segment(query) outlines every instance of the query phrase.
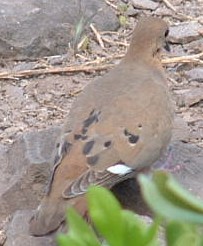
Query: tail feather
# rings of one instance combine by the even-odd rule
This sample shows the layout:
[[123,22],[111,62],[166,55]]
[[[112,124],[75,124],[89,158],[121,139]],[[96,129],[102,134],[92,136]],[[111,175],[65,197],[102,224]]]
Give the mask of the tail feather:
[[42,201],[36,212],[36,213],[32,218],[31,217],[29,230],[31,235],[38,236],[42,236],[50,233],[54,231],[59,228],[61,224],[65,219],[66,212],[67,208],[72,207],[73,207],[83,216],[87,216],[87,206],[86,199],[84,195],[68,200],[62,199],[62,198],[57,201],[53,202],[55,203],[49,201],[48,197],[45,197]]
[[40,236],[47,234],[57,229],[64,220],[65,218],[65,212],[67,204],[63,201],[62,200],[55,203],[54,204],[47,201],[47,198],[45,197],[40,205],[37,210],[34,216],[32,218],[31,217],[29,230],[31,235]]

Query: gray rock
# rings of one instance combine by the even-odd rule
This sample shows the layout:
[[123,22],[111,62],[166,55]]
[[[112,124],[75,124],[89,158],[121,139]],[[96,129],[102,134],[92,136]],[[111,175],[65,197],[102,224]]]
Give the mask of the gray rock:
[[[103,30],[115,30],[118,28],[119,24],[118,20],[114,12],[103,1],[95,0],[81,0],[81,13],[79,13],[80,9],[80,5],[78,0],[69,1],[65,0],[42,0],[36,1],[32,0],[24,1],[25,0],[13,1],[5,0],[0,2],[0,31],[1,35],[0,40],[0,51],[1,57],[11,57],[17,59],[39,57],[60,54],[67,53],[69,43],[73,37],[73,30],[78,22],[82,17],[86,18],[96,14],[92,21],[94,21],[98,29]],[[104,11],[97,12],[101,7]]]
[[203,82],[203,67],[198,67],[194,68],[188,71],[185,71],[184,73],[189,80],[190,81],[194,81],[194,80],[199,82]]
[[2,153],[0,161],[0,181],[0,221],[4,219],[18,209],[31,209],[36,208],[44,192],[44,187],[50,174],[50,165],[52,162],[53,151],[55,142],[60,130],[59,128],[52,128],[46,131],[38,132],[28,133],[14,143],[12,147],[8,150],[0,149]]
[[184,49],[188,50],[187,51],[187,53],[194,54],[194,53],[198,53],[202,52],[203,48],[203,38],[199,38],[201,39],[196,40],[184,45]]
[[53,234],[52,236],[40,237],[36,237],[30,236],[28,231],[29,225],[29,221],[33,213],[29,210],[24,210],[22,211],[17,211],[14,215],[12,220],[8,227],[7,232],[7,238],[6,242],[3,246],[9,246],[13,245],[18,246],[54,246],[56,245],[55,240]]
[[135,8],[141,9],[145,9],[154,10],[158,8],[159,5],[160,4],[153,1],[149,0],[145,0],[139,1],[141,0],[131,0],[132,3]]
[[5,87],[6,93],[9,98],[9,102],[14,105],[15,108],[17,109],[21,109],[24,98],[23,91],[24,90],[20,87],[12,85],[6,85]]
[[203,173],[203,164],[202,166],[203,158],[203,149],[192,144],[183,144],[177,143],[174,145],[173,152],[173,162],[178,167],[174,169],[173,174],[181,185],[195,195],[203,200],[203,189],[202,185]]
[[203,102],[203,88],[201,87],[195,87],[197,88],[193,88],[185,90],[182,96],[183,96],[184,104],[189,107],[194,106],[194,105],[199,103],[202,99]]
[[159,16],[161,17],[166,16],[172,16],[173,15],[173,11],[164,5],[165,6],[162,6],[156,9],[154,13]]
[[170,27],[169,38],[171,42],[176,43],[180,43],[184,44],[198,39],[201,37],[200,30],[202,29],[202,25],[197,22],[189,22],[185,23],[181,23],[177,25],[173,26]]

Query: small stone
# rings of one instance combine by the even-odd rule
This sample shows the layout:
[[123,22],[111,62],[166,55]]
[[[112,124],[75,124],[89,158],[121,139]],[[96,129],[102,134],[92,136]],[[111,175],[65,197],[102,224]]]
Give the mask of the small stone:
[[184,97],[185,105],[190,107],[194,105],[199,103],[202,99],[203,101],[203,88],[201,87],[196,87],[198,88],[193,88],[188,90],[187,93],[185,93]]
[[187,51],[187,53],[192,53],[190,54],[198,53],[202,52],[203,48],[203,37],[202,39],[196,40],[185,45],[184,44],[184,49],[188,50]]
[[194,68],[190,70],[185,72],[186,77],[190,80],[188,81],[194,81],[194,80],[199,82],[203,82],[203,67],[196,67],[198,68]]
[[127,16],[135,16],[139,14],[141,10],[136,9],[131,5],[130,5],[127,10],[126,12]]
[[173,11],[165,6],[163,6],[161,7],[156,9],[155,14],[159,16],[163,16],[161,17],[166,16],[171,16],[173,12],[171,12]]
[[150,0],[141,0],[143,1],[137,0],[132,0],[132,5],[133,3],[134,8],[143,9],[148,9],[153,10],[157,9],[157,8],[159,5],[160,4]]
[[188,22],[186,23],[181,23],[175,26],[170,27],[169,38],[171,42],[176,43],[181,43],[185,44],[198,39],[201,37],[200,30],[202,29],[202,25],[197,22]]
[[44,237],[34,237],[30,235],[28,230],[29,226],[29,221],[33,214],[33,210],[19,210],[14,213],[13,218],[9,225],[6,233],[7,235],[7,239],[4,245],[7,246],[15,245],[16,246],[23,246],[21,245],[28,246],[56,246],[54,238],[55,238],[54,234]]

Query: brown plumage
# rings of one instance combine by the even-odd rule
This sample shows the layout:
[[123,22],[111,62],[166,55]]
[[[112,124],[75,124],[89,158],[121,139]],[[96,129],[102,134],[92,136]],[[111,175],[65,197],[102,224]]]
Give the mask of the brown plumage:
[[130,46],[126,55],[119,65],[101,78],[89,84],[79,96],[73,104],[62,134],[60,143],[57,147],[57,154],[55,160],[55,165],[51,179],[48,193],[42,201],[35,215],[30,222],[30,230],[33,235],[42,235],[47,233],[56,229],[64,219],[65,209],[70,206],[76,207],[81,214],[85,213],[86,207],[85,198],[84,194],[90,184],[101,185],[110,188],[114,185],[134,175],[138,172],[150,166],[159,159],[162,153],[166,148],[171,138],[172,116],[166,81],[159,57],[160,50],[166,43],[165,39],[168,33],[168,26],[163,20],[153,17],[143,18],[137,25],[134,31]]

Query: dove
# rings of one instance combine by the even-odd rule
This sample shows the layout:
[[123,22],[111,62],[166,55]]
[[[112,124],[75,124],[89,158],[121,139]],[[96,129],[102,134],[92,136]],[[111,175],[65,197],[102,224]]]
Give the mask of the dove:
[[161,49],[166,46],[169,28],[164,20],[153,17],[140,18],[133,32],[131,41],[125,56],[120,63],[102,77],[93,81],[86,86],[73,103],[69,114],[65,122],[60,139],[56,146],[56,152],[53,169],[47,192],[30,222],[30,234],[38,236],[44,235],[57,229],[64,220],[66,209],[74,206],[83,216],[87,211],[86,198],[85,194],[90,185],[99,185],[110,189],[115,185],[136,175],[146,169],[150,169],[151,165],[159,159],[166,149],[170,141],[173,121],[173,111],[171,107],[170,95],[165,74],[160,59]]

